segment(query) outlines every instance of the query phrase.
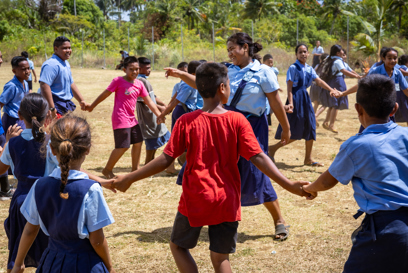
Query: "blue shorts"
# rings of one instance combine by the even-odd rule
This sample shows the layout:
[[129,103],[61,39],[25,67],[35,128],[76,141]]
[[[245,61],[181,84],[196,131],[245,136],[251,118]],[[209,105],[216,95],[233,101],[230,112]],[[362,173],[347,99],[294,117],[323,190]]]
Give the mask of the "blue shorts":
[[146,150],[156,150],[164,145],[169,141],[170,137],[170,133],[168,131],[166,134],[160,137],[156,138],[149,139],[145,139]]

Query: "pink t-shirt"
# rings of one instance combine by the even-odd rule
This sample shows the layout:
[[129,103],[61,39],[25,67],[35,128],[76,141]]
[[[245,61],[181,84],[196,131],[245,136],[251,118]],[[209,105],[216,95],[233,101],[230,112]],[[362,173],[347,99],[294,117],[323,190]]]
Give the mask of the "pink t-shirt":
[[143,83],[136,79],[133,84],[127,81],[122,77],[115,77],[107,88],[108,91],[115,92],[114,108],[112,114],[112,124],[113,130],[118,129],[126,128],[130,128],[138,124],[138,122],[135,116],[135,112],[137,100],[138,97],[145,97],[149,95]]

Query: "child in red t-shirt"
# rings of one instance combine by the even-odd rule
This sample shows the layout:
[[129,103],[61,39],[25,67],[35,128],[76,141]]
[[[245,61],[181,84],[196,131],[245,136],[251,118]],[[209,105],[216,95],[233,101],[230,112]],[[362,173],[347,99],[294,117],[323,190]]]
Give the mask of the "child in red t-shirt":
[[[132,144],[132,171],[137,170],[139,166],[141,150],[143,139],[141,130],[135,115],[136,105],[138,97],[142,97],[144,102],[157,117],[161,114],[155,103],[151,100],[143,83],[136,79],[139,73],[139,67],[138,58],[131,56],[124,59],[124,66],[123,70],[127,75],[113,79],[107,89],[100,94],[91,105],[86,108],[90,113],[100,103],[113,93],[115,93],[115,97],[114,106],[112,114],[112,125],[114,133],[115,146],[105,167],[102,171],[103,175],[108,178],[114,177],[113,170],[116,163],[129,148]],[[158,120],[159,125],[162,120]]]
[[196,73],[196,85],[204,101],[203,109],[182,115],[174,126],[171,138],[162,155],[139,170],[116,178],[113,186],[123,192],[127,190],[133,182],[153,175],[164,170],[187,149],[187,163],[183,179],[183,189],[171,237],[170,248],[180,272],[198,272],[197,267],[188,250],[196,246],[202,226],[209,225],[209,232],[211,259],[216,272],[231,272],[229,260],[229,253],[235,253],[238,223],[241,219],[241,210],[240,199],[241,193],[240,176],[237,165],[240,155],[249,160],[267,175],[290,192],[302,196],[309,196],[302,187],[310,182],[292,182],[280,173],[268,156],[263,153],[254,134],[250,124],[242,114],[224,109],[222,105],[227,102],[230,92],[228,72],[225,66],[217,63],[205,63],[198,67]]

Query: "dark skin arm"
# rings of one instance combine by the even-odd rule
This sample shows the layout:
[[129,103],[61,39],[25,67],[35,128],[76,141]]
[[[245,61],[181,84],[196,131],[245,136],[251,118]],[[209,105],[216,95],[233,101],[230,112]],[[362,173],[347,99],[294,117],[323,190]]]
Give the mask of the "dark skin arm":
[[33,225],[28,222],[27,222],[23,231],[20,241],[17,255],[14,266],[11,272],[14,273],[23,272],[25,267],[24,264],[24,260],[31,246],[36,238],[38,233],[40,229],[40,225]]
[[102,227],[101,229],[89,233],[89,239],[91,244],[95,251],[99,256],[102,260],[109,272],[110,272],[112,273],[116,271],[113,269],[111,258],[109,253],[109,249],[108,244],[103,232],[103,231]]
[[330,189],[334,187],[338,182],[329,172],[328,170],[321,175],[319,177],[316,181],[311,184],[308,185],[303,187],[304,190],[309,193],[314,197],[310,199],[316,198],[315,197],[317,196],[317,192],[321,191],[325,191]]
[[166,70],[166,74],[165,75],[166,77],[170,76],[174,77],[179,78],[184,81],[184,82],[190,86],[195,89],[197,89],[196,83],[195,82],[196,76],[180,70],[173,68],[168,67],[163,69]]

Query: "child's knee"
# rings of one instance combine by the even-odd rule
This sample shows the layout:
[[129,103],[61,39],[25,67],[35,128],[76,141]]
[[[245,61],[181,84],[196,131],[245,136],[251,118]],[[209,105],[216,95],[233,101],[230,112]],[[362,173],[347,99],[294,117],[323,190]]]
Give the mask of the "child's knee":
[[115,148],[114,151],[125,153],[129,148]]
[[172,242],[170,242],[170,248],[172,252],[174,252],[187,251],[187,249],[181,247]]
[[214,267],[219,267],[223,262],[227,261],[229,264],[229,254],[225,254],[219,253],[212,251],[210,251],[210,255],[212,263],[213,263]]

